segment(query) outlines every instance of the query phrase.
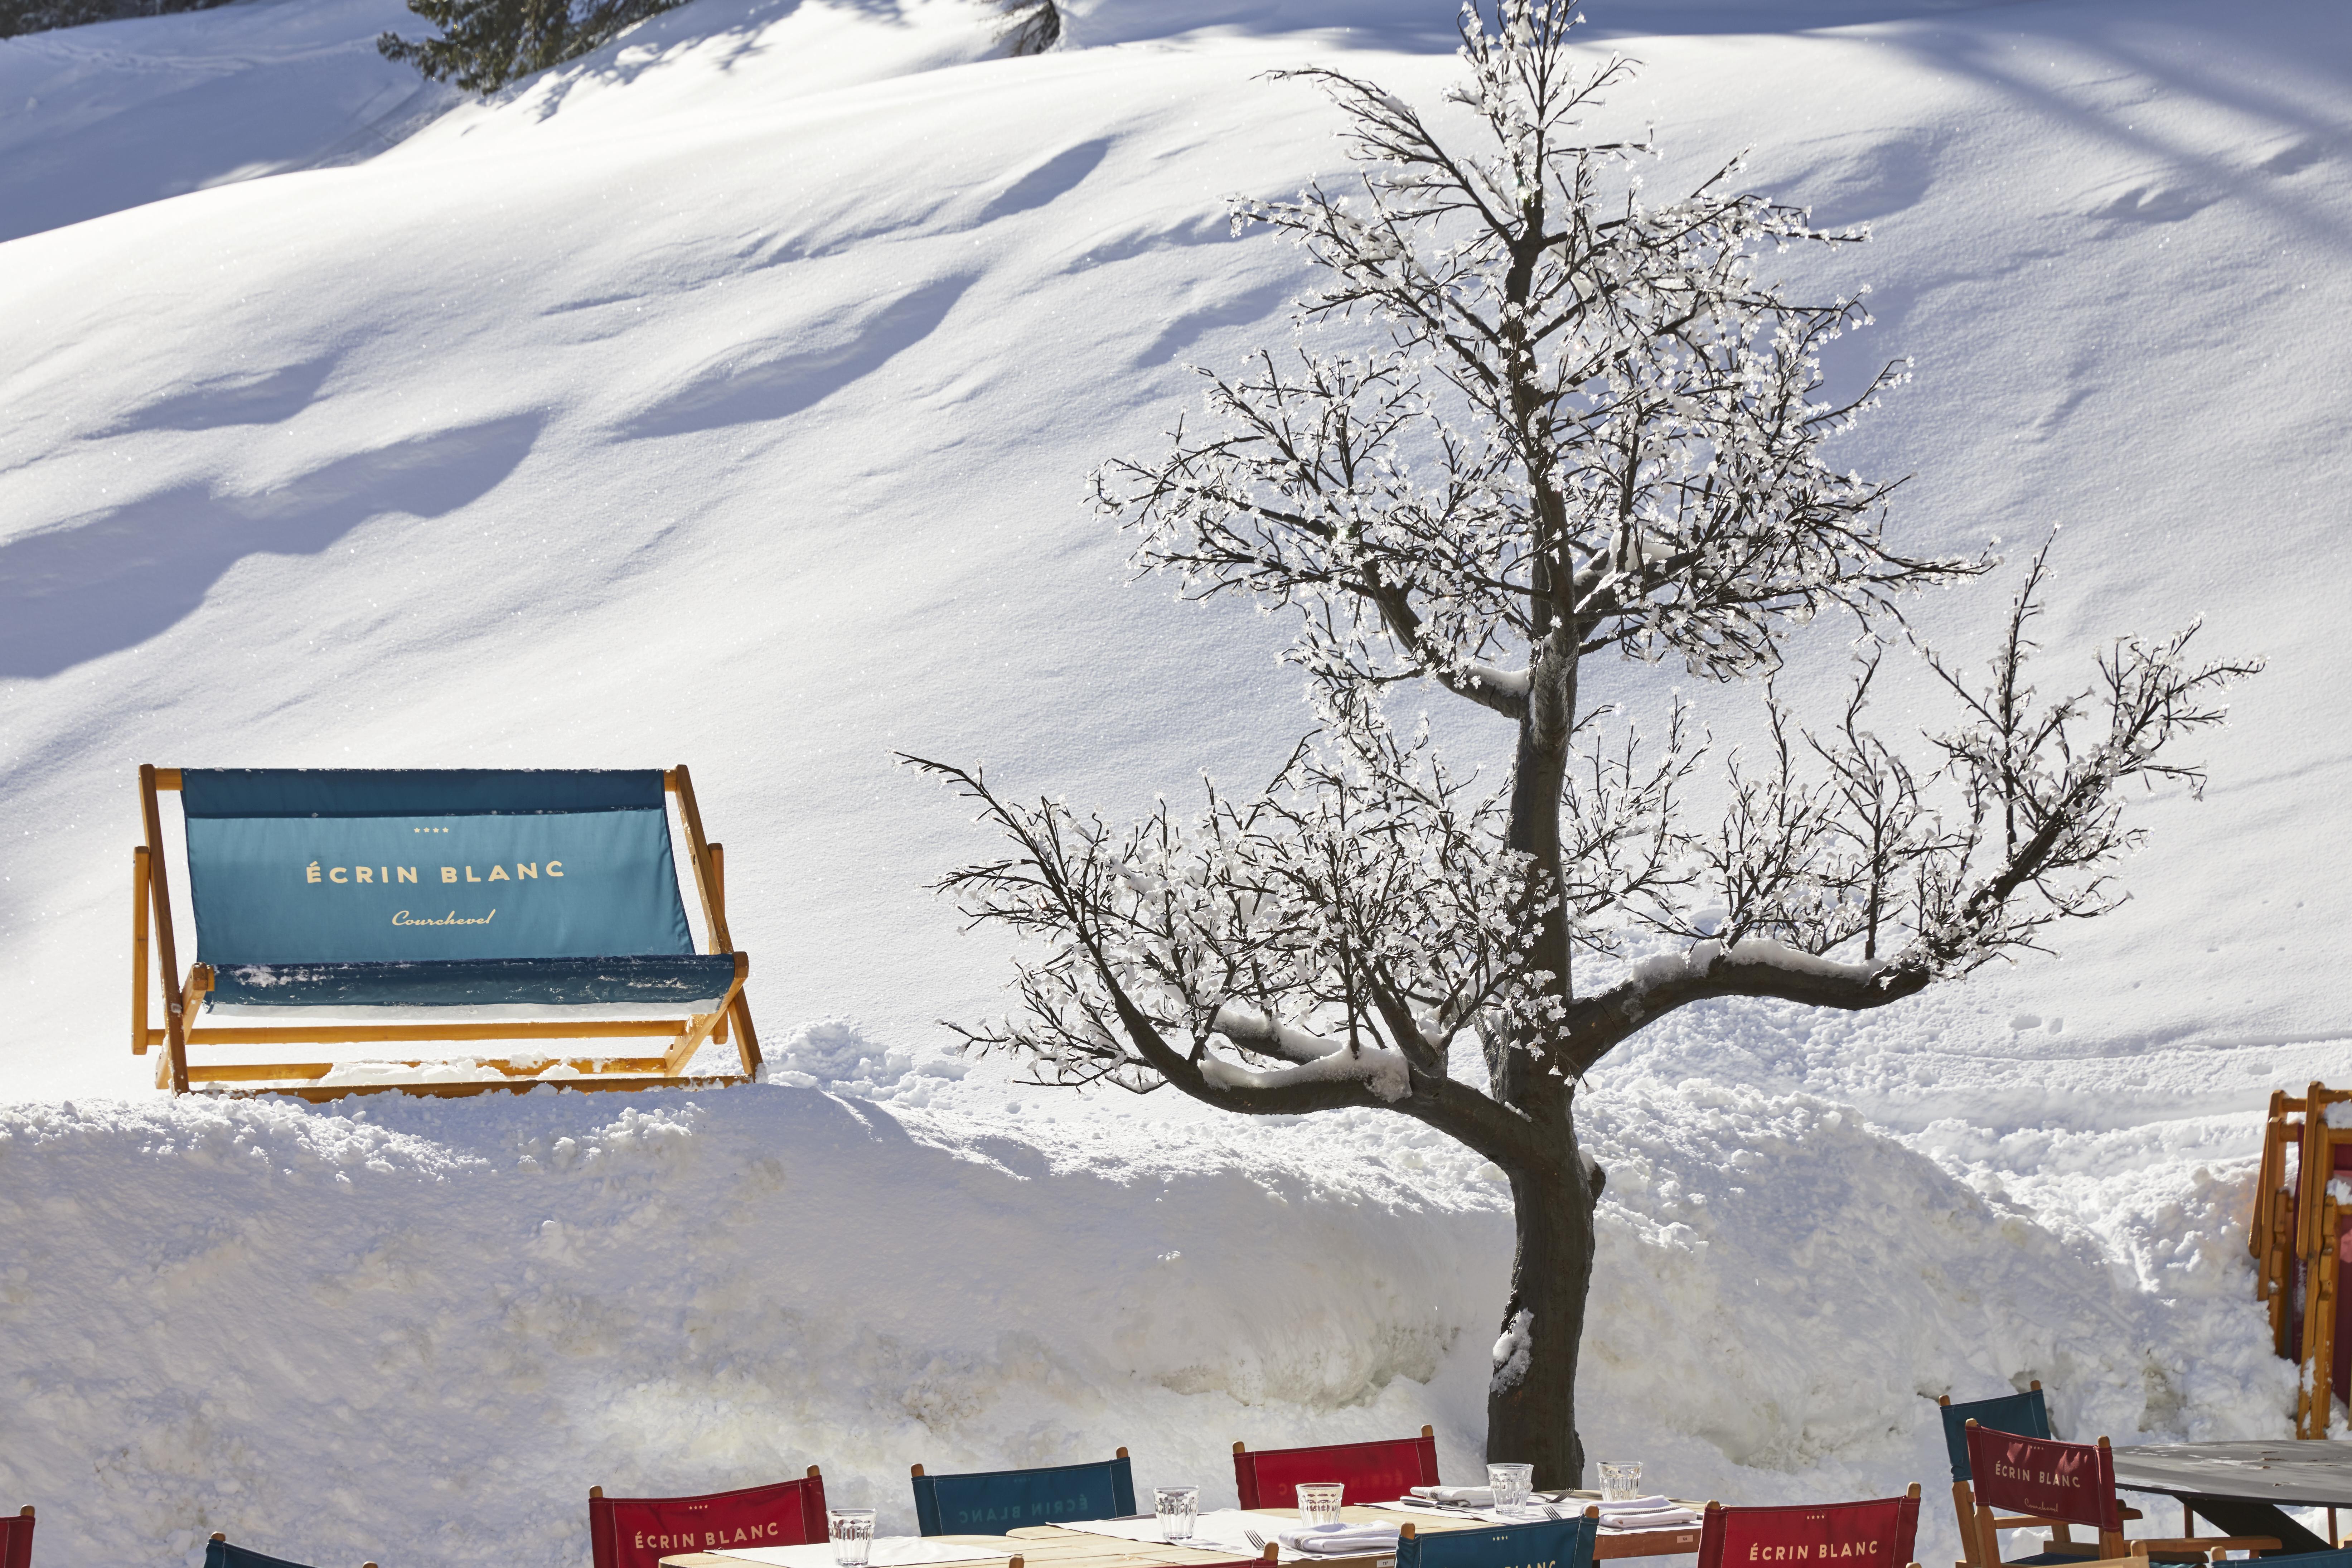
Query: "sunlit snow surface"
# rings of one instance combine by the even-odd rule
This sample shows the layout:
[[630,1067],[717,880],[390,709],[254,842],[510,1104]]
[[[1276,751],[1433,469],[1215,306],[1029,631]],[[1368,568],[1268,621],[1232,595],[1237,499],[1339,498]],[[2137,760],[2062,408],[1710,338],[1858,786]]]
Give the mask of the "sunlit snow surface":
[[[995,780],[1122,810],[1205,769],[1249,783],[1279,760],[1303,720],[1276,624],[1121,585],[1121,545],[1082,504],[1093,462],[1154,447],[1206,364],[1281,334],[1299,257],[1225,229],[1222,199],[1341,173],[1328,107],[1268,68],[1338,61],[1426,104],[1451,77],[1442,4],[1123,0],[1077,7],[1064,50],[1004,61],[969,1],[692,5],[495,106],[455,105],[376,58],[373,34],[415,19],[363,0],[282,0],[0,42],[1,1082],[0,1506],[38,1505],[42,1561],[173,1561],[210,1531],[316,1562],[577,1563],[588,1487],[691,1491],[824,1466],[834,1495],[907,1514],[905,1465],[975,1467],[1136,1449],[1142,1481],[1226,1486],[1225,1447],[1440,1427],[1448,1479],[1472,1472],[1508,1248],[1503,1192],[1471,1158],[1392,1117],[1242,1126],[1179,1102],[1074,1103],[947,1060],[937,1024],[1003,1005],[1003,951],[921,889],[987,841],[891,751],[987,762]],[[1919,375],[1840,460],[1904,473],[1899,536],[1926,551],[2063,534],[2052,655],[2084,669],[2102,637],[2205,616],[2213,649],[2273,657],[2214,742],[2209,799],[2154,801],[2130,905],[2041,961],[1857,1019],[1721,1005],[1669,1019],[1594,1075],[1585,1131],[1610,1174],[1584,1392],[1588,1444],[1680,1493],[1757,1501],[1928,1487],[1924,1562],[1953,1552],[1932,1403],[2044,1380],[2063,1432],[2117,1440],[2284,1434],[2289,1383],[2265,1354],[2242,1247],[2257,1115],[2271,1088],[2345,1076],[2343,547],[2352,276],[2352,16],[2337,5],[1593,4],[1594,37],[1645,62],[1601,130],[1661,125],[1669,187],[1753,143],[1752,184],[1879,237],[1803,274],[1828,290],[1870,280],[1878,319],[1844,369],[1910,353]],[[780,1084],[721,1094],[297,1107],[167,1105],[123,1044],[132,769],[163,765],[693,765]],[[1922,632],[1965,651],[2004,605],[2000,583],[1917,604]],[[1843,633],[1820,627],[1785,685],[1801,700],[1840,676]],[[1628,668],[1613,696],[1654,708],[1674,672]],[[1753,714],[1698,695],[1727,740]],[[1921,694],[1895,687],[1876,712],[1894,730]]]

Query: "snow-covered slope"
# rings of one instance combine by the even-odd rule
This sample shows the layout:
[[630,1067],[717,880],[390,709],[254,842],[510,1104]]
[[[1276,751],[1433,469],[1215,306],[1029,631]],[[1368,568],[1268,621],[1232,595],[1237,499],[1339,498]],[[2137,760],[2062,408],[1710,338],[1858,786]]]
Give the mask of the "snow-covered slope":
[[[1183,1105],[1067,1105],[942,1060],[936,1020],[1001,1006],[1002,952],[921,889],[986,842],[891,751],[985,760],[1001,781],[1122,808],[1202,769],[1251,778],[1301,721],[1276,625],[1120,585],[1122,548],[1081,504],[1092,463],[1154,444],[1205,363],[1276,331],[1299,258],[1224,226],[1222,198],[1339,171],[1328,108],[1268,68],[1337,58],[1425,101],[1452,76],[1440,4],[1109,0],[1077,5],[1062,51],[1007,61],[969,0],[701,0],[494,106],[461,105],[370,157],[427,106],[368,46],[400,14],[353,0],[278,0],[0,42],[0,1092],[18,1100],[0,1161],[0,1382],[38,1418],[0,1442],[0,1504],[39,1503],[45,1554],[142,1562],[219,1526],[302,1556],[572,1562],[584,1486],[715,1487],[814,1458],[847,1494],[900,1506],[899,1468],[1136,1446],[1150,1479],[1217,1482],[1219,1444],[1439,1422],[1450,1472],[1470,1465],[1507,1239],[1491,1183],[1412,1131],[1339,1120],[1235,1130]],[[2043,1375],[2077,1433],[2280,1432],[2283,1394],[2238,1263],[2253,1116],[2270,1088],[2342,1070],[2340,823],[2348,774],[2336,631],[2352,568],[2333,535],[2347,485],[2352,20],[2339,5],[1672,3],[1594,7],[1596,26],[1647,65],[1615,111],[1664,129],[1671,184],[1754,142],[1753,183],[1880,233],[1838,276],[1873,280],[1880,325],[1853,353],[1916,355],[1919,381],[1852,444],[1858,467],[1916,473],[1901,514],[1923,547],[2066,530],[2052,648],[2082,665],[2103,636],[2206,615],[2213,645],[2273,656],[2220,742],[2208,800],[2153,802],[2133,906],[2068,936],[2068,953],[1858,1020],[1721,1007],[1672,1020],[1595,1075],[1591,1117],[1612,1180],[1586,1398],[1594,1442],[1638,1450],[1675,1489],[1758,1500],[1937,1479],[1927,1400]],[[119,1015],[135,763],[694,765],[773,1055],[858,1108],[785,1087],[714,1096],[329,1110],[150,1104]],[[1963,647],[2002,601],[1997,585],[1922,604],[1920,625]],[[1163,1252],[1202,1258],[1192,1326],[1158,1316]],[[1834,630],[1790,683],[1836,673]],[[299,1502],[335,1476],[334,1520]]]

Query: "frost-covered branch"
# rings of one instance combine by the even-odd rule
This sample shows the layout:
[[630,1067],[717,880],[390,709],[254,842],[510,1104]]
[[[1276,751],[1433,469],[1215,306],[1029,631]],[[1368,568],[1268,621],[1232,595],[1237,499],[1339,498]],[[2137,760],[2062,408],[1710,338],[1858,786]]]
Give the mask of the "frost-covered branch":
[[1878,1007],[1992,961],[2043,949],[2047,927],[2106,912],[2122,901],[2111,870],[2145,836],[2125,821],[2129,785],[2170,783],[2201,795],[2203,767],[2176,755],[2181,739],[2223,721],[2222,691],[2263,668],[2261,659],[2192,663],[2193,626],[2156,645],[2123,638],[2100,654],[2095,684],[2052,700],[2040,695],[2030,671],[2048,564],[2045,544],[2012,601],[2002,641],[1981,681],[1974,683],[1931,651],[1923,654],[1940,684],[1960,702],[1960,722],[1921,738],[1941,764],[1925,777],[1861,721],[1880,657],[1867,654],[1835,735],[1807,738],[1807,749],[1826,772],[1808,774],[1777,702],[1769,707],[1773,747],[1763,769],[1736,767],[1723,828],[1695,849],[1703,871],[1693,879],[1718,911],[1717,930],[1701,937],[1686,913],[1643,922],[1694,940],[1688,947],[1640,963],[1608,991],[1570,1004],[1565,1067],[1580,1072],[1648,1021],[1695,1001],[1730,996],[1770,997],[1850,1011]]
[[1503,1027],[1541,1034],[1556,1007],[1528,960],[1527,932],[1543,891],[1522,858],[1498,852],[1500,808],[1489,791],[1446,773],[1421,737],[1400,742],[1370,709],[1332,709],[1317,743],[1302,746],[1265,795],[1240,802],[1209,785],[1202,811],[1187,821],[1163,803],[1140,825],[1119,830],[1049,800],[1026,807],[1003,800],[979,773],[909,757],[908,762],[953,783],[1015,847],[1010,858],[959,870],[940,883],[972,920],[1000,922],[1042,941],[1045,954],[1018,963],[1023,1011],[993,1027],[958,1030],[972,1048],[1014,1053],[1043,1084],[1113,1083],[1142,1093],[1165,1082],[1234,1110],[1289,1111],[1349,1104],[1386,1105],[1496,1137],[1498,1109],[1448,1078],[1448,1052],[1465,1030]]
[[[1860,240],[1738,185],[1738,162],[1654,204],[1633,171],[1650,140],[1585,129],[1631,65],[1570,49],[1567,0],[1486,0],[1463,10],[1465,135],[1347,73],[1298,71],[1337,103],[1359,181],[1233,210],[1299,243],[1316,270],[1291,342],[1204,379],[1205,414],[1177,425],[1164,455],[1109,461],[1094,477],[1096,504],[1133,535],[1136,569],[1174,575],[1185,598],[1240,597],[1292,612],[1318,726],[1267,789],[1116,826],[1051,800],[1015,805],[972,772],[933,763],[1013,847],[941,883],[969,915],[1027,935],[1013,1016],[961,1035],[971,1049],[1013,1053],[1039,1083],[1179,1090],[1244,1113],[1380,1108],[1418,1117],[1502,1164],[1513,1189],[1519,1245],[1490,1394],[1491,1449],[1530,1458],[1551,1486],[1580,1485],[1572,1398],[1599,1173],[1577,1151],[1573,1105],[1584,1072],[1658,1016],[1707,999],[1761,998],[1845,1010],[1875,1008],[2039,943],[2053,924],[2114,906],[2113,866],[2138,839],[2123,816],[2130,783],[2200,784],[2177,742],[2220,719],[2219,689],[2257,666],[2189,662],[2189,637],[2116,644],[2086,689],[2047,701],[2026,677],[2043,565],[2035,560],[1982,684],[1927,656],[1958,715],[1927,735],[1883,737],[1868,716],[1902,595],[1987,571],[1989,560],[1906,553],[1885,537],[1890,484],[1832,464],[1833,443],[1909,373],[1888,363],[1850,398],[1828,395],[1824,358],[1868,317],[1859,290],[1822,299],[1767,274],[1777,254]],[[1764,696],[1764,735],[1724,758],[1720,816],[1699,820],[1694,783],[1711,749],[1684,694],[1646,736],[1606,688],[1628,660],[1679,661],[1703,689],[1751,682]],[[1405,688],[1441,692],[1514,726],[1511,776],[1496,786],[1445,767],[1422,730],[1400,740],[1384,708]],[[1787,638],[1827,610],[1860,623],[1864,652],[1843,710],[1808,722],[1770,689]]]
[[2183,735],[2220,724],[2227,715],[2222,692],[2264,668],[2261,658],[2197,663],[2189,658],[2197,622],[2158,644],[2121,637],[2100,655],[2096,684],[2053,700],[2043,700],[2028,677],[2036,646],[2026,634],[2042,612],[2039,595],[2050,546],[2044,544],[2012,604],[2003,644],[1983,685],[1974,687],[1931,650],[1925,655],[1937,676],[1965,706],[1966,722],[1933,738],[1967,803],[1967,828],[1952,850],[1925,859],[1919,879],[1920,935],[1897,961],[1937,976],[1964,973],[1993,959],[2042,947],[2039,933],[2058,921],[2095,917],[2123,901],[2109,869],[2145,840],[2145,829],[2125,824],[2126,786],[2174,784],[2200,798],[2206,775],[2200,764],[2177,759],[2171,749]]

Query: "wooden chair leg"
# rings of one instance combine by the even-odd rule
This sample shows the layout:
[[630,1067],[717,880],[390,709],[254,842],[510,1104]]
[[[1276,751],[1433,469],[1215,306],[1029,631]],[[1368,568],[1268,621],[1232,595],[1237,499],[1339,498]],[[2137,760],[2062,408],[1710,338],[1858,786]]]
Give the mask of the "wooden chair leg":
[[132,1054],[144,1055],[148,1051],[148,1014],[151,969],[149,945],[151,896],[149,851],[144,845],[133,847],[132,888],[133,899],[131,1018]]
[[1977,1507],[1976,1539],[1979,1554],[1975,1568],[2002,1568],[1999,1533],[1994,1522],[1995,1515],[1992,1509],[1980,1503]]
[[[725,877],[723,843],[712,842],[708,845],[711,871],[713,900],[723,912],[725,900]],[[711,1037],[716,1044],[726,1045],[730,1039],[730,1022],[727,1011],[723,1009]]]
[[1976,1531],[1975,1505],[1970,1483],[1956,1480],[1952,1485],[1952,1494],[1963,1555],[1962,1568],[1986,1568],[1986,1562]]

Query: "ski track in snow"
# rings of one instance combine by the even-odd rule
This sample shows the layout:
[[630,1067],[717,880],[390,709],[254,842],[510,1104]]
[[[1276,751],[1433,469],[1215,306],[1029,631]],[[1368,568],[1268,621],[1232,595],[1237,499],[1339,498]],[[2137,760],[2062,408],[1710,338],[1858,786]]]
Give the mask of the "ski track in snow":
[[[1061,1099],[947,1056],[935,1021],[1001,1008],[1004,950],[921,890],[988,841],[890,752],[987,761],[996,780],[1122,811],[1157,790],[1264,775],[1305,721],[1272,624],[1121,586],[1123,544],[1084,510],[1087,469],[1155,445],[1209,364],[1280,333],[1297,253],[1225,230],[1221,199],[1339,173],[1330,110],[1265,69],[1335,58],[1425,104],[1455,73],[1436,0],[1081,2],[1056,54],[1004,61],[969,0],[700,0],[488,105],[463,103],[375,56],[374,34],[415,24],[390,0],[260,0],[0,43],[0,943],[11,1005],[0,1034],[0,1505],[37,1504],[44,1561],[194,1561],[210,1529],[297,1559],[536,1563],[582,1559],[585,1487],[700,1491],[825,1466],[829,1492],[908,1529],[904,1468],[1036,1463],[1133,1447],[1143,1482],[1226,1486],[1225,1448],[1438,1427],[1446,1478],[1474,1474],[1509,1239],[1496,1173],[1403,1120],[1352,1113],[1240,1127],[1185,1101]],[[1645,62],[1610,114],[1663,129],[1669,186],[1754,143],[1751,184],[1879,237],[1814,277],[1875,289],[1844,372],[1912,353],[1919,378],[1847,444],[1864,471],[1912,473],[1896,521],[1921,551],[2062,535],[2051,657],[2083,668],[2103,637],[2205,616],[2212,651],[2272,656],[2215,741],[2208,799],[2151,801],[2130,904],[2036,960],[1860,1018],[1711,1004],[1659,1024],[1592,1075],[1583,1125],[1608,1177],[1581,1397],[1589,1452],[1643,1458],[1656,1486],[1742,1502],[1927,1489],[1920,1560],[1954,1552],[1933,1402],[2043,1379],[2062,1433],[2124,1441],[2285,1434],[2291,1374],[2267,1355],[2243,1245],[2260,1110],[2271,1089],[2346,1074],[2336,836],[2348,784],[2340,651],[2352,261],[2352,16],[2315,0],[2212,14],[2184,4],[1633,0],[1593,9],[1597,38]],[[164,1102],[120,1038],[124,865],[136,764],[694,765],[777,1079],[757,1090],[334,1106]],[[1919,603],[1924,634],[1970,649],[2006,602],[2000,582]],[[1843,674],[1843,636],[1801,643],[1782,691],[1804,702]],[[1933,721],[1924,688],[1888,679],[1874,715],[1889,729]],[[1628,668],[1614,697],[1654,708],[1674,672]],[[1696,694],[1726,742],[1753,731],[1753,708]]]

